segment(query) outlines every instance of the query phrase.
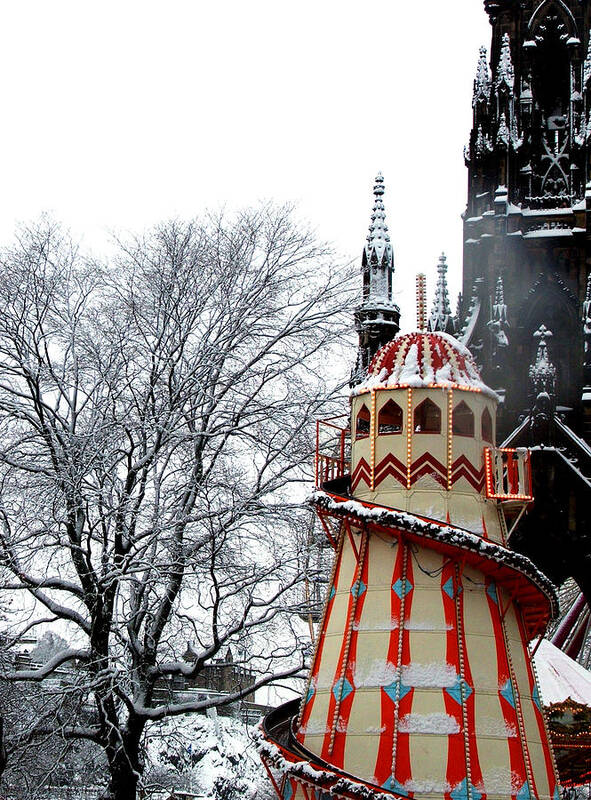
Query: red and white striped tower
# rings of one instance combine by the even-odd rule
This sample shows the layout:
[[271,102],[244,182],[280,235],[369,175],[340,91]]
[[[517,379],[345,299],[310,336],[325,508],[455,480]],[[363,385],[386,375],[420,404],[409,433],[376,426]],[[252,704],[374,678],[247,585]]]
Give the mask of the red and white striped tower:
[[[528,452],[494,448],[497,396],[483,384],[470,353],[452,337],[442,333],[422,332],[400,335],[380,349],[371,362],[367,376],[352,392],[350,425],[339,427],[334,420],[319,424],[316,509],[336,554],[305,697],[273,711],[263,722],[259,742],[262,757],[281,799],[322,800],[322,796],[361,798],[396,795],[408,798],[458,800],[525,800],[558,798],[557,779],[528,644],[543,633],[556,607],[554,587],[526,558],[508,549],[506,516],[517,521],[531,499]],[[348,435],[351,439],[351,462],[346,461]]]

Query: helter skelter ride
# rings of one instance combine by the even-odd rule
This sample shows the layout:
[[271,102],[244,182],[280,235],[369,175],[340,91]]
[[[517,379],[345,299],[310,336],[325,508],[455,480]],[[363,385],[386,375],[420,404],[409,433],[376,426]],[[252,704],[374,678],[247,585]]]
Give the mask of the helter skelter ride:
[[502,450],[494,448],[497,397],[482,381],[469,351],[447,334],[419,332],[397,336],[377,352],[363,381],[352,391],[350,427],[334,420],[319,424],[315,507],[336,554],[306,691],[301,701],[292,701],[271,712],[263,721],[258,742],[262,758],[281,800],[322,800],[327,797],[370,798],[389,796],[459,800],[557,798],[558,782],[530,653],[557,608],[554,587],[527,558],[507,549],[508,527],[515,524],[531,498],[528,450]]

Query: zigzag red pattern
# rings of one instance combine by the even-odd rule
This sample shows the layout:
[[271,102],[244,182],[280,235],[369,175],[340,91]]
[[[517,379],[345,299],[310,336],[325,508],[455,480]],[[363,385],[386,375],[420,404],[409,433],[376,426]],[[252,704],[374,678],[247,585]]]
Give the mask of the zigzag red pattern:
[[391,453],[388,453],[376,467],[374,479],[374,486],[376,487],[384,480],[391,475],[406,488],[407,479],[406,466]]
[[447,468],[440,462],[430,452],[426,452],[411,464],[411,485],[415,483],[422,477],[426,475],[430,475],[445,488],[447,488]]
[[364,458],[361,458],[353,471],[351,478],[351,487],[353,491],[363,479],[369,488],[371,484],[371,473],[370,466]]
[[464,477],[477,492],[482,492],[485,484],[485,475],[484,466],[480,469],[476,468],[468,459],[465,455],[461,455],[452,463],[452,484],[457,482],[460,478]]
[[[411,485],[416,483],[422,476],[431,475],[442,487],[447,488],[447,468],[430,453],[426,452],[411,464]],[[485,471],[483,466],[480,470],[473,465],[465,455],[461,455],[452,463],[452,485],[464,477],[477,492],[483,492],[485,484]],[[405,488],[407,480],[405,464],[389,452],[375,468],[374,487],[379,486],[387,477],[392,476]],[[361,458],[352,474],[351,485],[354,491],[361,481],[365,482],[367,486],[371,487],[371,472],[370,467],[366,460]]]

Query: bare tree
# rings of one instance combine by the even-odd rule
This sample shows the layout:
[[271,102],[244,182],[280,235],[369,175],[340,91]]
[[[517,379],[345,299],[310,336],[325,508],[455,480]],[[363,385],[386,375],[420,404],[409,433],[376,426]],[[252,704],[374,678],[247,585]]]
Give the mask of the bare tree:
[[[301,472],[310,459],[313,419],[321,413],[329,395],[325,367],[342,332],[350,289],[348,279],[330,268],[330,253],[296,223],[290,209],[265,206],[227,221],[222,215],[191,223],[175,221],[155,228],[143,237],[120,240],[107,267],[83,257],[60,228],[49,222],[22,231],[14,246],[2,254],[0,272],[0,553],[11,578],[4,585],[29,597],[27,629],[39,619],[49,620],[75,644],[58,652],[44,665],[6,675],[11,681],[44,681],[74,659],[77,667],[67,689],[67,702],[53,704],[30,723],[29,740],[57,731],[64,741],[87,739],[103,747],[110,770],[108,798],[134,798],[142,776],[142,736],[148,722],[203,709],[217,701],[158,702],[158,686],[172,676],[195,676],[230,644],[257,668],[257,679],[227,696],[228,703],[277,678],[296,674],[302,665],[288,607],[300,577],[298,546],[307,526],[301,520]],[[188,640],[193,643],[196,660],[188,664],[180,658]],[[12,637],[24,630],[13,618]]]

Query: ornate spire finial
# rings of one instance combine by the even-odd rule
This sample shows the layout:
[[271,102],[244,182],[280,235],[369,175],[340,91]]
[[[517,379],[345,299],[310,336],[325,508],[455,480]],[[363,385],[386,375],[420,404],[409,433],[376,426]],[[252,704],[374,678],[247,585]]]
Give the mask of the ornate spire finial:
[[508,346],[509,342],[507,332],[509,325],[507,318],[507,308],[504,298],[504,285],[502,275],[499,274],[496,284],[494,302],[492,306],[492,315],[491,319],[487,324],[492,334],[494,342],[497,348],[504,348]]
[[493,306],[493,321],[507,324],[507,307],[504,298],[504,284],[502,275],[498,275],[495,291],[495,300]]
[[495,89],[506,88],[512,93],[514,86],[514,69],[511,56],[510,42],[509,33],[504,33],[503,35],[499,60],[497,68],[495,83]]
[[504,289],[503,280],[501,275],[498,275],[495,293],[495,307],[499,307],[504,306]]
[[541,393],[545,393],[551,396],[555,395],[556,368],[550,359],[547,340],[554,334],[542,324],[532,336],[539,339],[537,351],[535,359],[529,370],[529,376],[532,383],[534,396],[538,396]]
[[431,331],[439,331],[451,334],[455,334],[455,325],[449,301],[449,297],[447,283],[447,268],[446,256],[442,252],[437,266],[438,276],[436,284],[435,294],[432,311],[428,323],[428,329]]
[[380,171],[376,177],[373,191],[374,195],[374,204],[367,239],[367,243],[364,250],[363,267],[370,264],[374,266],[384,266],[393,270],[393,253],[386,221],[385,207],[382,199],[384,194],[384,179]]
[[384,192],[384,179],[381,171],[378,171],[375,179],[374,190],[373,189],[375,198],[383,196]]
[[481,158],[494,150],[489,136],[484,134],[483,131],[482,125],[478,125],[477,134],[475,144],[475,154],[477,158]]
[[473,108],[481,101],[487,101],[490,99],[491,85],[491,80],[487,57],[487,47],[481,46],[479,52],[479,57],[474,85],[473,96]]

